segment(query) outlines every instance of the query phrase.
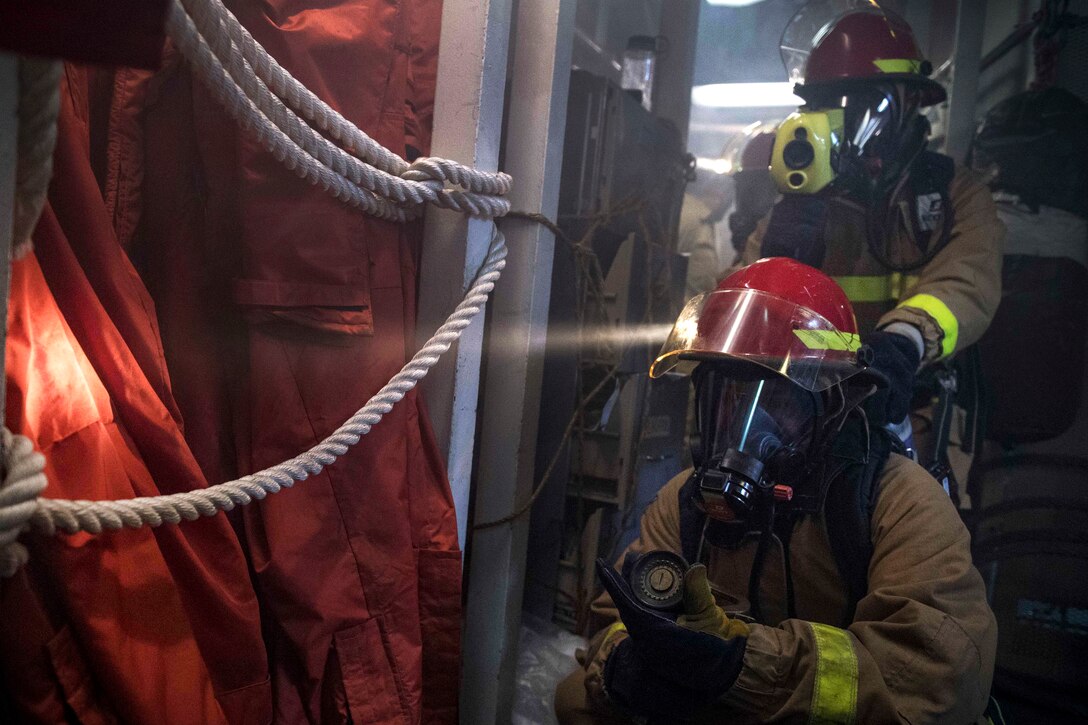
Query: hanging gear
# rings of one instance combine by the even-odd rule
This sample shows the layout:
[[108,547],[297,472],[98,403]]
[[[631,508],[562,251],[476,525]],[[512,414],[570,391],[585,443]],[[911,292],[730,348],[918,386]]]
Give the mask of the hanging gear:
[[1040,91],[1025,91],[1002,101],[988,112],[972,145],[970,160],[973,167],[994,177],[991,185],[994,190],[1015,194],[1028,209],[1037,212],[1044,204],[1088,218],[1088,103],[1064,89],[1055,87]]

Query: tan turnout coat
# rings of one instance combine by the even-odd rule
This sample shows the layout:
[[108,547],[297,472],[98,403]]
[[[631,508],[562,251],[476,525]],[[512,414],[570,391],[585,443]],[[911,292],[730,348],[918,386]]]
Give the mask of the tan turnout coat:
[[[852,624],[839,630],[847,596],[835,563],[821,517],[806,517],[796,527],[789,547],[798,617],[786,620],[784,574],[780,551],[773,548],[765,564],[760,594],[767,625],[752,624],[740,676],[730,691],[699,720],[711,723],[809,722],[824,663],[818,650],[831,637],[847,643],[856,663],[856,707],[852,719],[833,719],[826,722],[887,723],[969,723],[979,721],[987,704],[994,663],[997,631],[981,577],[972,564],[969,535],[949,499],[931,476],[910,460],[893,454],[884,468],[871,528],[874,551],[869,567],[869,591],[858,604]],[[605,703],[599,684],[604,658],[624,634],[618,633],[603,648],[596,637],[584,667],[560,685],[556,704],[561,723],[629,722]],[[679,491],[690,473],[682,473],[664,487],[641,519],[640,536],[625,553],[662,549],[681,553]],[[711,549],[708,564],[710,578],[720,602],[746,600],[750,567],[757,544],[754,538],[734,550]],[[616,620],[617,613],[605,594],[593,606],[603,625]]]

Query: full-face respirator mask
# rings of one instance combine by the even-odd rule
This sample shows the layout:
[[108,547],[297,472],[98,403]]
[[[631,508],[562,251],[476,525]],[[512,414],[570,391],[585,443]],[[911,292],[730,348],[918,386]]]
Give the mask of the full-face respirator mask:
[[708,516],[719,521],[747,520],[763,503],[771,501],[786,502],[791,501],[796,486],[802,482],[822,404],[820,395],[803,389],[788,380],[763,371],[757,373],[714,364],[699,365],[694,374],[699,434],[693,448],[695,471],[703,506]]
[[926,151],[929,123],[920,113],[916,92],[904,84],[871,83],[836,89],[806,89],[806,105],[786,118],[777,129],[770,170],[776,187],[784,195],[772,215],[763,256],[788,255],[814,266],[822,266],[824,253],[823,230],[831,198],[848,199],[863,210],[866,240],[874,257],[889,270],[909,273],[925,265],[946,245],[951,233],[952,211],[948,190],[952,169],[946,158]]

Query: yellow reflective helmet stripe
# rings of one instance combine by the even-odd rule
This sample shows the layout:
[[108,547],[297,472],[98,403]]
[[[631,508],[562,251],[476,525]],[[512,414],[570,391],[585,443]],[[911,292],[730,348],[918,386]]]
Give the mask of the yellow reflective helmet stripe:
[[808,723],[812,725],[850,725],[856,721],[858,678],[858,661],[849,635],[845,630],[810,621],[814,636],[816,651],[816,671]]
[[921,74],[921,69],[922,61],[909,59],[878,59],[873,61],[874,65],[883,73],[906,73]]
[[918,309],[930,315],[936,322],[943,332],[943,336],[941,344],[941,357],[946,357],[954,352],[958,339],[958,320],[945,303],[936,297],[926,294],[919,294],[911,297],[899,304],[898,307],[909,307]]
[[861,345],[860,337],[856,334],[827,330],[794,329],[794,333],[809,350],[833,350],[853,352],[857,351]]
[[881,275],[851,275],[835,276],[834,279],[844,291],[850,301],[856,303],[885,302],[891,300],[898,300],[906,290],[910,289],[917,283],[918,277],[914,275],[903,275],[899,273]]

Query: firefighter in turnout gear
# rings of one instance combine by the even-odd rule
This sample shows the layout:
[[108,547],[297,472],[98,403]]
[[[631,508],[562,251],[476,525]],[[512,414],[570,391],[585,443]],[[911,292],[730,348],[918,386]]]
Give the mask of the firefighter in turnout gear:
[[560,723],[755,723],[772,721],[857,722],[976,722],[983,717],[991,681],[997,634],[981,577],[972,564],[968,534],[948,496],[923,468],[896,452],[896,437],[867,419],[864,402],[889,384],[886,377],[867,368],[873,352],[861,344],[853,309],[843,290],[824,273],[790,259],[772,257],[743,268],[685,306],[650,374],[656,377],[668,371],[690,374],[696,390],[699,434],[694,467],[669,482],[642,516],[639,536],[613,568],[597,562],[606,591],[592,607],[601,627],[577,671],[560,684],[555,702]]
[[[922,56],[905,21],[871,1],[827,0],[806,5],[793,19],[782,36],[782,57],[804,105],[779,126],[770,168],[783,197],[750,237],[739,262],[746,265],[762,257],[788,256],[824,270],[838,282],[853,303],[863,338],[877,353],[872,367],[888,375],[892,386],[866,406],[872,420],[899,427],[907,441],[910,429],[904,421],[914,395],[915,371],[945,360],[977,341],[988,327],[1000,300],[1003,227],[982,176],[927,148],[929,124],[920,111],[945,99],[945,90],[928,76],[931,66]],[[948,455],[960,485],[965,484],[971,458],[958,449],[966,430],[964,410],[957,408],[952,418]],[[925,436],[931,426],[916,423],[917,432]]]

